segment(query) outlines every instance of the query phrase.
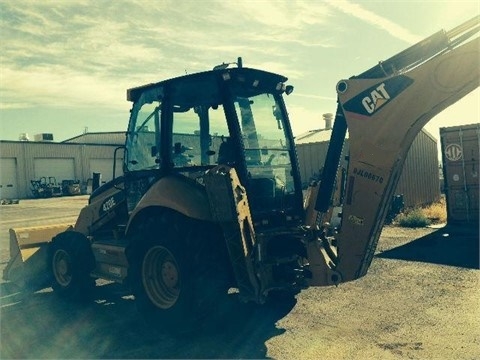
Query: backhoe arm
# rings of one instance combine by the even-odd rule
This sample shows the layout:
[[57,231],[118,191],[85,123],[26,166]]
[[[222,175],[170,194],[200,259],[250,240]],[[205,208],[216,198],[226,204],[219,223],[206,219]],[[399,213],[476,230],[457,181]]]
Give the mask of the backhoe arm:
[[[348,127],[350,149],[345,198],[343,207],[341,228],[333,243],[325,239],[308,243],[307,248],[312,275],[311,285],[324,285],[353,280],[366,274],[372,260],[394,190],[398,182],[407,153],[416,136],[430,119],[478,87],[480,74],[480,41],[478,37],[463,45],[457,45],[478,30],[478,17],[448,33],[440,32],[360,75],[337,83],[338,107],[331,141],[337,144],[327,156],[325,170],[329,165],[334,171],[324,171],[325,175],[321,180],[325,187],[331,188],[332,181],[330,177],[338,166],[341,150],[339,139]],[[324,215],[328,209],[331,193],[320,186],[319,195],[316,202],[317,226],[321,228]]]

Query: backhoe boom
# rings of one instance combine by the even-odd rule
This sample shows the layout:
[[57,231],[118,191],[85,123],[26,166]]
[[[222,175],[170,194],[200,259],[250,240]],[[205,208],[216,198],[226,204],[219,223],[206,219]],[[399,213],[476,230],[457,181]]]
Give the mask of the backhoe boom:
[[[329,245],[324,242],[313,242],[307,246],[313,274],[312,285],[327,285],[341,281],[350,281],[365,275],[373,257],[391,199],[399,179],[404,161],[413,140],[430,119],[478,87],[480,72],[480,41],[478,37],[464,45],[453,47],[447,33],[440,32],[444,40],[429,45],[425,53],[417,53],[433,40],[432,37],[388,60],[389,68],[399,65],[400,71],[396,70],[390,75],[378,76],[382,63],[357,77],[340,81],[337,86],[339,104],[336,119],[340,124],[333,130],[331,142],[336,142],[337,146],[329,149],[325,166],[324,177],[321,181],[328,190],[339,163],[341,150],[339,139],[348,128],[350,145],[349,164],[342,215],[341,229],[335,237],[337,247],[336,256],[318,256],[318,252],[328,255]],[[317,225],[320,229],[332,193],[320,186],[319,195],[316,203]],[[478,17],[467,24],[454,29],[453,35],[458,36],[461,28],[468,35],[479,30]],[[326,267],[330,276],[324,276]],[[441,35],[433,35],[437,40]],[[416,58],[411,56],[417,52]]]

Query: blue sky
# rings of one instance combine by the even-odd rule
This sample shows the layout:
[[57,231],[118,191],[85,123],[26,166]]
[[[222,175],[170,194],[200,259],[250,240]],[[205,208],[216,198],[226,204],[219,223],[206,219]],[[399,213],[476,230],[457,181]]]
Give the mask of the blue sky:
[[[32,139],[37,133],[53,133],[56,142],[79,135],[86,129],[90,132],[126,130],[130,105],[126,100],[126,89],[180,75],[210,69],[217,64],[234,61],[241,55],[245,66],[261,68],[286,75],[296,91],[286,99],[295,135],[323,126],[322,113],[335,112],[336,104],[335,84],[340,80],[360,73],[441,29],[449,30],[480,13],[480,1],[322,1],[264,0],[240,1],[188,0],[44,1],[0,0],[0,140],[17,140],[20,133],[28,133]],[[478,89],[433,119],[425,128],[438,139],[439,127],[480,122],[480,94]]]

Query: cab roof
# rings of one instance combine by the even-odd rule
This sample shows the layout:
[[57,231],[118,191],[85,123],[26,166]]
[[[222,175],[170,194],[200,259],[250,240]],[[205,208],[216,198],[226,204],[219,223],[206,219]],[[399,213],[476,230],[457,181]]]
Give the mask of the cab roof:
[[146,91],[156,88],[167,88],[174,87],[178,89],[196,89],[195,85],[202,86],[209,84],[216,86],[218,82],[219,78],[228,79],[234,79],[239,82],[243,82],[249,84],[253,87],[259,87],[262,89],[270,89],[274,90],[279,83],[283,83],[289,80],[285,76],[257,69],[241,67],[242,68],[232,68],[213,70],[185,75],[137,87],[131,88],[127,90],[127,100],[135,102],[139,99],[140,95]]

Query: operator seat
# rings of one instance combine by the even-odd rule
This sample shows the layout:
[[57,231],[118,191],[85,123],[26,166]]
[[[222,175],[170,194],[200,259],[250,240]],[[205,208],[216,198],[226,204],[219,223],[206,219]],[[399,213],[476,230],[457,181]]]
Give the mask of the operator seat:
[[218,152],[218,161],[217,159],[218,164],[222,164],[232,166],[235,162],[235,155],[233,145],[230,139],[228,138],[220,144]]

